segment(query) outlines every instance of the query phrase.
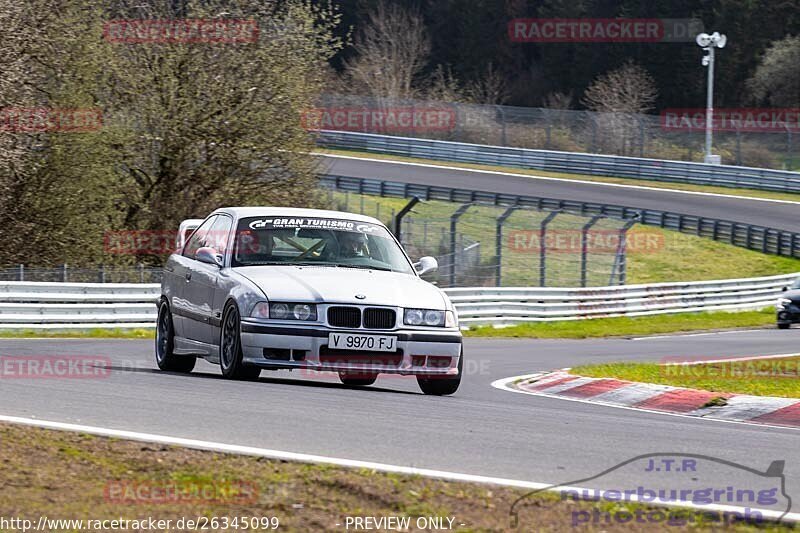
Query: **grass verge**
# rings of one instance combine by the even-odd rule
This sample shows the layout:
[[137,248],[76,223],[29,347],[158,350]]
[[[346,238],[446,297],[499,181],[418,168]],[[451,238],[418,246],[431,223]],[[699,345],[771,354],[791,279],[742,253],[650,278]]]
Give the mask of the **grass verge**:
[[617,177],[609,177],[553,172],[531,169],[442,161],[367,152],[325,149],[317,152],[327,154],[366,158],[400,161],[440,166],[446,166],[489,171],[577,180],[629,185],[685,191],[703,192],[726,195],[793,201],[800,201],[800,194],[765,191],[743,188],[735,188],[664,182]]
[[151,329],[125,329],[121,328],[109,329],[103,329],[98,328],[87,330],[35,330],[31,329],[13,330],[0,330],[0,338],[102,338],[137,339],[152,339],[155,335],[155,328]]
[[705,390],[713,392],[800,398],[800,357],[788,357],[786,358],[735,361],[690,365],[663,365],[656,363],[616,363],[580,366],[569,370],[573,374],[590,377],[606,377],[638,382],[653,383]]
[[570,339],[597,338],[602,337],[652,335],[707,330],[766,326],[775,322],[774,310],[769,309],[757,311],[682,313],[652,316],[603,318],[586,320],[527,323],[501,328],[495,328],[491,326],[482,326],[471,328],[463,333],[469,337],[512,337],[535,338]]
[[[418,517],[453,519],[453,531],[502,531],[510,529],[509,512],[513,503],[528,492],[524,490],[383,473],[224,454],[11,425],[0,425],[0,485],[4,488],[0,506],[0,516],[25,518],[36,524],[42,515],[50,519],[101,520],[114,519],[137,520],[171,520],[173,525],[158,530],[180,531],[192,529],[175,527],[179,520],[217,517],[218,524],[237,517],[278,518],[280,531],[343,531],[348,517],[409,517],[413,528]],[[558,494],[541,493],[528,497],[520,509],[520,531],[568,531],[576,513],[597,511],[605,513],[630,512],[653,509],[634,504],[613,502],[563,501]],[[580,527],[590,531],[674,531],[676,525],[667,523],[661,511],[661,522],[650,521],[640,525],[612,522]],[[709,521],[706,509],[692,515],[701,524],[692,527],[702,530],[719,530],[721,526]],[[89,531],[92,527],[51,527],[44,528],[50,531]],[[739,523],[729,530],[753,531],[757,528]],[[227,531],[266,530],[270,528],[227,527]],[[784,531],[778,524],[758,530]],[[220,525],[206,530],[224,530]]]

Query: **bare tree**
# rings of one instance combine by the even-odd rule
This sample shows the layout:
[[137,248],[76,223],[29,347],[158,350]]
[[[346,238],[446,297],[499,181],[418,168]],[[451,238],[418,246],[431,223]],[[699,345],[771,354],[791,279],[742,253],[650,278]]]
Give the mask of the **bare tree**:
[[652,109],[657,97],[657,90],[655,82],[645,69],[629,61],[618,69],[607,73],[597,78],[586,90],[582,102],[589,110],[596,112],[590,124],[596,147],[603,151],[629,156],[637,148],[642,151],[647,124],[643,114]]
[[571,92],[569,94],[560,92],[551,92],[545,96],[543,104],[545,108],[555,110],[569,110],[572,106],[573,96]]
[[747,86],[752,96],[758,101],[765,101],[773,106],[794,107],[800,105],[800,71],[798,67],[800,63],[800,36],[789,36],[781,40],[774,42],[764,55],[754,74],[747,82]]
[[442,65],[438,65],[430,78],[428,87],[425,93],[427,98],[434,101],[451,102],[457,103],[466,101],[463,91],[458,79],[454,76],[450,68],[446,68]]
[[[324,82],[324,66],[342,43],[332,35],[339,18],[334,9],[312,0],[188,0],[176,8],[175,3],[144,3],[133,0],[33,0],[23,3],[0,0],[0,19],[19,16],[23,47],[8,39],[0,40],[0,61],[13,66],[21,58],[25,70],[16,75],[31,92],[30,105],[55,108],[96,108],[102,110],[103,126],[87,133],[47,133],[32,135],[24,155],[38,163],[25,169],[24,179],[9,179],[8,164],[0,170],[0,184],[18,185],[2,191],[1,207],[12,203],[14,210],[0,209],[0,240],[7,251],[3,261],[58,262],[132,261],[135,257],[104,257],[104,232],[111,230],[170,230],[183,218],[201,216],[221,205],[256,203],[303,206],[315,204],[317,162],[307,154],[314,144],[300,122],[301,112],[314,105]],[[104,23],[111,20],[160,21],[181,19],[224,19],[253,21],[260,30],[244,42],[206,43],[187,40],[132,42],[104,38]],[[1,87],[3,99],[10,90],[5,82]],[[161,261],[146,254],[138,259]],[[22,238],[26,245],[12,246]]]
[[500,105],[504,104],[508,99],[509,95],[506,82],[506,78],[496,69],[492,63],[489,63],[482,75],[474,79],[467,84],[465,91],[468,99],[472,102],[477,104]]
[[398,4],[390,3],[385,0],[379,0],[368,14],[366,24],[357,35],[353,47],[356,53],[355,57],[345,62],[346,74],[356,84],[364,88],[371,96],[393,100],[412,98],[416,92],[414,83],[427,63],[431,48],[430,40],[422,17],[418,11],[405,9]]

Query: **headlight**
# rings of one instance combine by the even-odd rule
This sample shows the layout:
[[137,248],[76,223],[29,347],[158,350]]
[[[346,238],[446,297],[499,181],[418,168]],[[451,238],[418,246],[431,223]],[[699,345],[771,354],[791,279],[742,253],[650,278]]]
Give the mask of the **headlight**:
[[779,298],[776,303],[777,307],[784,307],[790,305],[792,302],[792,300],[787,298]]
[[418,326],[445,327],[447,319],[445,311],[418,309],[405,309],[404,322],[407,325]]
[[272,302],[268,304],[265,302],[261,302],[255,305],[250,316],[258,318],[266,318],[282,320],[317,321],[316,304],[277,302]]

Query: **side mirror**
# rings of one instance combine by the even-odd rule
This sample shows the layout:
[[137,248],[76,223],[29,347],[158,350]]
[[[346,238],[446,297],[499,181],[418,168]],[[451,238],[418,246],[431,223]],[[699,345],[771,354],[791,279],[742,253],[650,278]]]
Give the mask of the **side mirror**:
[[421,276],[428,273],[438,271],[438,262],[434,257],[426,256],[421,258],[420,258],[419,262],[414,264],[414,267],[419,275]]
[[214,265],[218,267],[223,267],[223,256],[215,249],[211,247],[201,247],[196,251],[195,255],[195,259],[201,262]]
[[788,291],[788,287],[784,286],[782,289],[783,293],[784,292]]

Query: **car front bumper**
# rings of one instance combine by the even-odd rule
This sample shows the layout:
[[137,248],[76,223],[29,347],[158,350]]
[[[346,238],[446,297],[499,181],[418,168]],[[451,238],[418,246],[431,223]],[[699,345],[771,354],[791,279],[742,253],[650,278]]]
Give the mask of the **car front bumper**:
[[[461,354],[462,338],[460,331],[452,329],[434,330],[430,329],[368,330],[354,330],[329,327],[317,324],[313,325],[281,325],[243,320],[241,326],[241,339],[244,363],[270,369],[292,369],[297,368],[310,370],[343,372],[357,374],[386,373],[406,375],[458,376],[458,365]],[[397,352],[364,352],[352,350],[332,350],[328,348],[329,333],[372,335],[387,335],[397,337]]]
[[794,303],[777,308],[777,323],[782,324],[791,324],[800,323],[800,305],[794,304]]

